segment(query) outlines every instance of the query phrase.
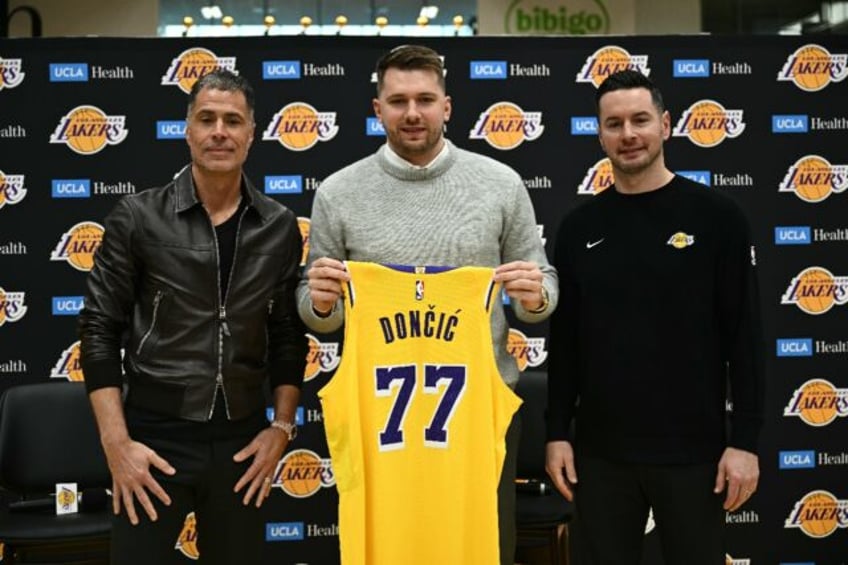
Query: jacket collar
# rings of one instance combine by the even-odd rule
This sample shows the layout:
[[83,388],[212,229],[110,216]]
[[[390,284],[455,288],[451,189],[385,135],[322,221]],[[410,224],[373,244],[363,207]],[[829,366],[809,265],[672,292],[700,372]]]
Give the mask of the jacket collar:
[[[201,204],[196,193],[191,172],[191,164],[188,164],[174,176],[175,211],[179,214]],[[263,198],[244,173],[242,173],[242,194],[246,201],[247,207],[255,209],[264,220],[274,211],[272,206]]]

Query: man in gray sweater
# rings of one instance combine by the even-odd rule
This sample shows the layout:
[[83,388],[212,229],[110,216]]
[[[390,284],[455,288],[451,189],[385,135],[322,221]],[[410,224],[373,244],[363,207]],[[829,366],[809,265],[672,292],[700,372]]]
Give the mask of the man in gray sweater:
[[[306,325],[316,332],[330,332],[342,327],[344,314],[341,299],[344,284],[349,278],[342,261],[351,260],[404,265],[480,266],[495,267],[494,279],[502,284],[519,319],[531,323],[546,319],[556,306],[558,289],[556,272],[548,261],[538,232],[530,198],[517,172],[494,160],[459,148],[443,137],[444,126],[451,114],[451,99],[446,94],[442,61],[436,52],[423,46],[405,45],[388,52],[377,63],[377,97],[372,101],[375,112],[386,132],[388,142],[375,153],[346,167],[327,178],[317,192],[312,208],[308,267],[298,289],[298,310]],[[515,549],[514,486],[519,425],[514,420],[506,435],[506,454],[498,495],[501,563],[512,564]],[[491,318],[494,351],[500,375],[513,388],[520,375],[515,361],[506,350],[508,327],[503,308],[498,304]]]

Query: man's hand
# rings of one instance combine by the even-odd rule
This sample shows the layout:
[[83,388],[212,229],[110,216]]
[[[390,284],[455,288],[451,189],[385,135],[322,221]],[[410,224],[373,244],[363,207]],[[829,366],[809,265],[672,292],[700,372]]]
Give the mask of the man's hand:
[[499,266],[495,269],[494,280],[502,284],[505,291],[512,300],[519,300],[524,309],[532,312],[540,309],[545,301],[542,292],[542,283],[544,276],[538,265],[534,262],[520,261],[514,261]]
[[573,493],[572,486],[578,482],[576,470],[574,463],[574,456],[572,447],[570,443],[566,441],[554,441],[546,443],[546,463],[545,468],[552,481],[555,488],[569,501],[573,501]]
[[149,495],[148,491],[158,498],[164,505],[170,505],[171,499],[161,486],[153,477],[150,472],[151,465],[168,475],[173,475],[176,471],[169,463],[144,444],[126,438],[120,442],[104,445],[104,450],[113,480],[113,511],[116,515],[120,513],[122,502],[132,525],[137,525],[139,520],[135,506],[136,498],[152,521],[156,521],[158,516]]
[[255,505],[258,509],[271,492],[273,477],[277,465],[288,444],[288,436],[284,431],[273,427],[268,427],[260,432],[248,445],[233,456],[233,461],[240,463],[253,456],[253,461],[234,487],[234,492],[239,492],[246,486],[248,487],[243,498],[243,505],[249,505],[255,494]]
[[339,298],[343,295],[343,284],[351,279],[342,262],[331,258],[324,257],[314,260],[307,272],[308,285],[310,290],[310,296],[314,310],[320,314],[328,315]]
[[749,499],[757,489],[759,474],[758,457],[754,454],[743,450],[727,447],[719,460],[714,492],[719,493],[723,491],[726,483],[727,487],[727,493],[724,505],[724,509],[728,511],[735,511]]

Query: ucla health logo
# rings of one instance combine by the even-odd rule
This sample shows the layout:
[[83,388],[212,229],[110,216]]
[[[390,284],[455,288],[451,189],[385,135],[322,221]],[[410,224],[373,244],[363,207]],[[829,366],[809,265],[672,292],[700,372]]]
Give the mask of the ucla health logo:
[[84,381],[84,377],[80,362],[81,354],[80,347],[81,341],[76,341],[63,351],[58,360],[51,371],[50,378],[54,378],[66,380],[74,382],[80,382]]
[[772,132],[776,134],[805,133],[809,132],[809,119],[808,115],[772,115]]
[[50,82],[87,82],[89,79],[89,68],[87,63],[51,63],[49,66],[49,78]]
[[374,117],[366,117],[366,136],[385,136],[386,134],[385,129],[382,123],[378,118]]
[[816,44],[807,44],[799,48],[789,55],[777,77],[777,81],[792,81],[798,88],[810,92],[820,91],[831,83],[840,82],[848,76],[848,54],[832,54],[825,48]]
[[782,470],[815,468],[815,451],[811,450],[805,451],[779,451],[779,468]]
[[94,261],[94,254],[102,241],[104,230],[103,226],[95,222],[85,221],[76,224],[63,234],[50,256],[50,261],[65,261],[76,270],[87,272],[92,269]]
[[800,158],[790,167],[779,186],[779,192],[793,192],[801,199],[807,202],[814,203],[823,201],[833,193],[840,193],[848,189],[848,165],[843,164],[837,165],[832,164],[826,159],[818,155],[809,154]]
[[508,65],[507,61],[470,61],[470,78],[476,80],[505,80],[508,76]]
[[301,62],[294,60],[283,60],[279,61],[263,61],[262,65],[263,71],[263,80],[293,80],[301,78]]
[[22,59],[5,59],[0,56],[0,92],[4,89],[10,89],[19,86],[25,77],[25,73],[22,72]]
[[470,132],[469,139],[483,139],[492,147],[502,150],[510,150],[516,148],[525,141],[537,140],[544,130],[541,112],[526,112],[517,105],[511,102],[502,101],[494,104],[481,113],[475,125]]
[[25,304],[25,292],[17,292],[7,291],[0,287],[0,327],[7,323],[13,323],[21,320],[25,315],[27,311],[27,307]]
[[673,137],[687,137],[696,145],[707,148],[713,147],[718,145],[728,138],[737,138],[745,129],[745,124],[743,116],[744,111],[727,109],[717,101],[704,99],[694,103],[682,114],[672,132]]
[[90,198],[91,194],[91,183],[90,179],[53,179],[51,182],[51,197],[55,199],[60,198]]
[[0,169],[0,210],[6,205],[13,205],[22,201],[27,194],[27,190],[24,185],[25,181],[24,175],[16,174],[6,174]]
[[603,158],[589,168],[584,178],[578,187],[577,192],[580,195],[596,195],[610,187],[614,182],[612,166],[611,161],[607,158]]
[[681,170],[679,171],[675,171],[676,174],[708,187],[712,187],[712,175],[711,171],[705,170]]
[[303,191],[303,180],[301,175],[284,175],[280,176],[265,176],[264,193],[269,194],[281,195],[288,194],[301,194]]
[[126,117],[122,115],[108,115],[98,107],[89,105],[82,105],[74,108],[61,118],[59,123],[50,138],[50,143],[65,144],[76,153],[83,155],[89,155],[97,153],[108,145],[116,145],[124,141],[128,132],[125,126]]
[[304,382],[308,382],[320,374],[332,372],[339,364],[341,359],[339,353],[339,343],[335,342],[323,343],[314,336],[306,332],[308,343],[308,348],[304,378]]
[[52,316],[76,316],[83,307],[84,305],[84,296],[56,296],[52,298]]
[[815,378],[807,381],[797,388],[786,406],[783,413],[784,417],[798,417],[806,424],[813,427],[825,427],[837,419],[848,416],[848,388],[838,388],[829,381],[821,378]]
[[171,140],[176,139],[181,140],[185,140],[186,136],[186,120],[161,120],[156,122],[156,139],[161,140]]
[[263,141],[277,141],[286,148],[293,151],[304,151],[310,149],[319,142],[325,142],[333,139],[340,129],[336,123],[336,112],[329,112],[319,111],[308,103],[302,102],[294,102],[285,106],[274,115],[263,134]]
[[775,245],[808,245],[812,242],[811,230],[810,226],[775,226]]
[[817,315],[827,313],[834,305],[842,305],[848,302],[848,276],[836,276],[827,269],[817,266],[813,266],[805,269],[793,277],[782,297],[781,305],[795,305],[806,314]]
[[576,83],[591,83],[597,88],[609,75],[622,70],[631,69],[641,72],[644,76],[649,76],[648,55],[632,55],[626,50],[618,46],[612,45],[600,48],[588,57],[580,71],[576,76]]
[[710,61],[706,59],[675,59],[673,62],[673,78],[706,78],[710,76]]
[[598,135],[598,122],[596,117],[592,116],[573,116],[571,119],[571,135]]
[[813,346],[811,338],[779,338],[776,342],[776,355],[779,357],[811,357],[813,354]]
[[266,523],[266,541],[300,541],[304,539],[304,535],[305,527],[303,522],[278,522],[274,523]]
[[193,86],[199,79],[217,69],[225,69],[237,74],[235,57],[220,57],[211,51],[201,47],[196,47],[185,50],[174,58],[169,67],[161,79],[161,86],[178,86],[184,93],[189,94]]

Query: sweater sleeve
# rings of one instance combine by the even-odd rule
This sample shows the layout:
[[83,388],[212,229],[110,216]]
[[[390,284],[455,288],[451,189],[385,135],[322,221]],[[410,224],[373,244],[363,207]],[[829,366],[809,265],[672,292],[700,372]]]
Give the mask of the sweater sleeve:
[[344,320],[342,303],[341,298],[327,317],[318,316],[313,309],[308,283],[307,273],[312,263],[318,258],[327,257],[343,261],[347,259],[347,255],[343,238],[343,223],[334,218],[330,204],[324,196],[324,192],[319,188],[315,196],[311,216],[311,224],[309,238],[309,250],[307,264],[303,271],[303,275],[297,287],[297,301],[298,313],[305,324],[313,331],[324,333],[333,332],[341,327]]
[[720,254],[718,272],[716,284],[723,354],[727,362],[730,385],[730,395],[733,405],[729,443],[733,447],[757,454],[759,435],[763,420],[764,392],[764,346],[762,325],[760,315],[760,301],[755,252],[748,222],[742,210],[734,205],[730,210],[725,230],[724,248]]
[[546,413],[546,441],[571,440],[570,429],[578,397],[579,311],[578,289],[573,267],[570,260],[568,245],[569,237],[569,217],[567,216],[560,227],[555,241],[554,266],[559,276],[559,290],[560,304],[550,317],[550,343],[548,361],[548,393]]
[[514,198],[510,207],[505,212],[506,223],[502,247],[502,259],[504,263],[517,260],[535,262],[543,273],[543,285],[548,294],[548,307],[539,312],[531,312],[522,307],[519,300],[511,301],[518,320],[528,323],[535,323],[546,319],[557,307],[559,295],[557,272],[548,260],[538,231],[534,209],[526,188],[519,178],[514,187]]

